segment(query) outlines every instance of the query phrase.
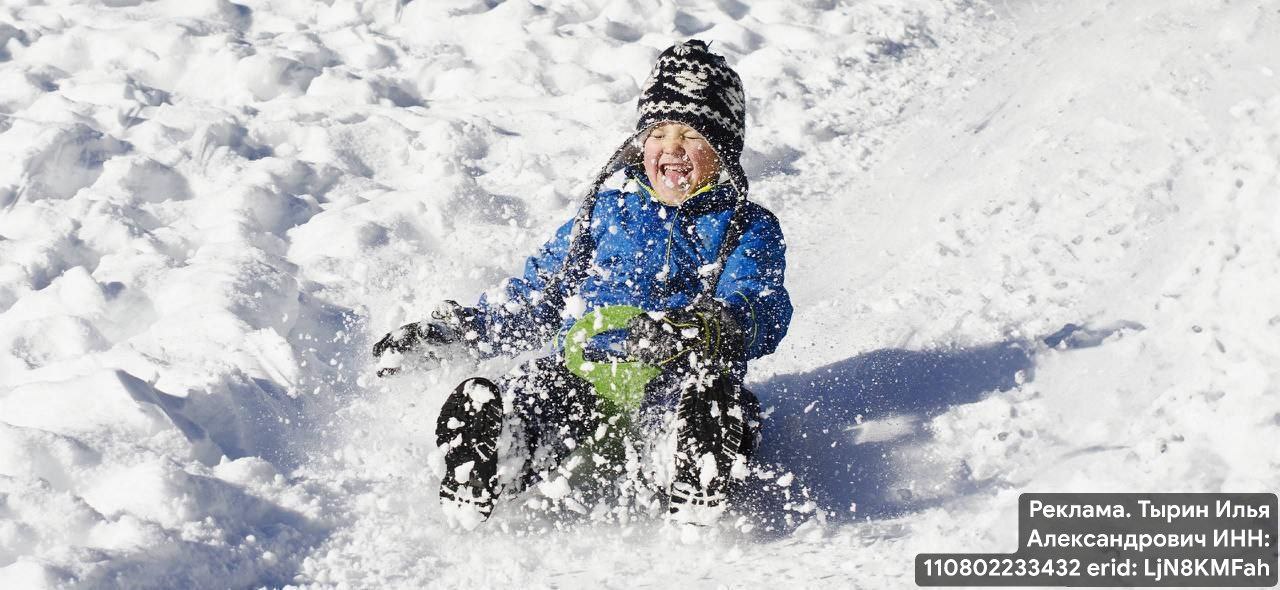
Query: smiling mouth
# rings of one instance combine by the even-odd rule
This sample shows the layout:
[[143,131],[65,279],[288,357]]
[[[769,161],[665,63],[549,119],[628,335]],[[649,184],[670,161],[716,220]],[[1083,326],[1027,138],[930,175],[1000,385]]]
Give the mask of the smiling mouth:
[[683,190],[687,190],[691,184],[690,178],[693,171],[691,164],[678,162],[676,163],[659,164],[659,171],[663,182],[667,188],[679,188]]

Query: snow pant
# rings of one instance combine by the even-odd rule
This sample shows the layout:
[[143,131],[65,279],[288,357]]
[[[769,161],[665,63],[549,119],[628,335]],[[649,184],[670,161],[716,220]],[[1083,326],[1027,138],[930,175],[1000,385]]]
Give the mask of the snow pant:
[[[536,483],[568,457],[574,448],[590,439],[606,417],[599,397],[589,383],[569,371],[561,357],[549,356],[530,361],[502,378],[498,385],[505,398],[512,399],[510,409],[518,418],[522,435],[516,443],[523,445],[528,458],[521,481],[521,488]],[[644,398],[636,415],[636,425],[643,434],[656,435],[664,418],[674,411],[686,389],[724,388],[735,393],[742,410],[745,430],[739,453],[749,458],[756,448],[760,422],[760,406],[756,396],[725,374],[699,380],[684,378],[688,369],[679,367],[663,372],[647,384]]]

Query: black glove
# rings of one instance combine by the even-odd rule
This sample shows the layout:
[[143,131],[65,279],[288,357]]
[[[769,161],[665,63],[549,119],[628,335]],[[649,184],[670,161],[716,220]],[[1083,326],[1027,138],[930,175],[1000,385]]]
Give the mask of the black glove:
[[627,324],[628,335],[622,347],[628,358],[653,366],[668,367],[674,365],[698,368],[718,369],[742,358],[744,351],[742,331],[723,304],[715,300],[707,300],[682,308],[642,314],[631,319]]
[[465,342],[467,332],[474,321],[474,309],[464,308],[453,301],[444,301],[431,314],[432,320],[407,324],[385,335],[373,346],[372,353],[375,358],[392,364],[380,367],[376,374],[380,377],[394,374],[399,371],[399,355],[403,355],[424,347],[430,347],[424,355],[438,361],[439,355],[435,349]]
[[437,322],[415,322],[403,326],[387,334],[373,346],[373,355],[380,358],[387,350],[397,353],[403,353],[410,352],[421,344],[436,345],[450,344],[461,339],[452,328]]

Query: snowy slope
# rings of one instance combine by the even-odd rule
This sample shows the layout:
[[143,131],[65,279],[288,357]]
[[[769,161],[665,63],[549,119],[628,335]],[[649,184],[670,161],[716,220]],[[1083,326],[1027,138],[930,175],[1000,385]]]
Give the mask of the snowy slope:
[[[1269,56],[1280,54],[1280,12],[1268,0],[1039,3],[901,0],[767,2],[525,1],[111,1],[0,5],[0,587],[402,587],[763,585],[906,587],[916,551],[1011,551],[1020,491],[1275,491],[1280,488],[1280,81]],[[753,365],[749,383],[772,410],[762,453],[796,500],[754,530],[727,525],[718,537],[687,544],[658,520],[597,524],[509,510],[475,534],[448,531],[436,508],[429,427],[444,393],[466,373],[501,374],[510,360],[375,380],[366,354],[372,337],[424,314],[443,297],[467,302],[508,274],[573,210],[586,181],[631,126],[638,85],[661,48],[692,35],[712,41],[744,77],[751,108],[745,160],[754,198],[778,213],[787,237],[795,321],[779,352]],[[1034,346],[1034,338],[1079,321],[1120,328],[1070,350]]]

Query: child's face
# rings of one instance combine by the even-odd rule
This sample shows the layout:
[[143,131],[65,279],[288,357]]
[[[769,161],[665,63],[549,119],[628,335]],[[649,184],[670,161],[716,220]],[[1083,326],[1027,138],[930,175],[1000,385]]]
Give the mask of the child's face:
[[679,123],[658,123],[650,132],[644,142],[644,165],[646,174],[660,201],[669,205],[678,205],[703,186],[718,179],[720,172],[720,164],[718,156],[707,140],[693,128]]

